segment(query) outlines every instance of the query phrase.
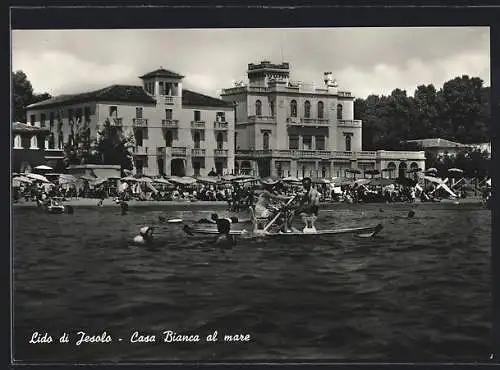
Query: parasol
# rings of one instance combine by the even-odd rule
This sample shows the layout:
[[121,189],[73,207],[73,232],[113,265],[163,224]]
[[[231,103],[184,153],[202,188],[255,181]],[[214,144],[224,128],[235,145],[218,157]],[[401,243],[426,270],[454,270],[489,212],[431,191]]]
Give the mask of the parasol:
[[296,177],[292,176],[289,176],[284,178],[283,177],[282,181],[287,182],[297,182],[297,183],[301,181]]
[[40,181],[46,183],[50,183],[50,182],[45,176],[37,174],[31,173],[29,173],[25,175],[27,176],[27,177],[37,181]]
[[137,180],[136,178],[131,176],[126,176],[128,177],[121,178],[121,181],[132,181],[136,182]]
[[39,170],[53,170],[53,168],[45,165],[40,165],[35,167],[34,168],[34,169]]

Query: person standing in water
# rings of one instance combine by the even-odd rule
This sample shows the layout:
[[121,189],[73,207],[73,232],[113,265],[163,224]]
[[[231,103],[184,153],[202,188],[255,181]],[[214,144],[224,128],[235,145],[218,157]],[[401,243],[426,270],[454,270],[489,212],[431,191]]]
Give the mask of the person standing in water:
[[307,177],[302,180],[302,185],[303,189],[301,194],[300,199],[299,207],[293,212],[292,216],[288,218],[288,229],[291,230],[291,223],[293,219],[293,216],[299,214],[307,227],[314,226],[309,224],[307,220],[313,219],[314,220],[318,217],[319,209],[319,204],[320,194],[316,189],[312,187],[312,182],[311,178]]

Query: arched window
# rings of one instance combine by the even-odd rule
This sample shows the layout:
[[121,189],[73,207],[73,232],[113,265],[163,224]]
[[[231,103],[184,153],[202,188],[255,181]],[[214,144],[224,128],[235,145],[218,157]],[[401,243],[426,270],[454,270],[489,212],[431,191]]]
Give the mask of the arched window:
[[322,101],[319,101],[317,105],[317,115],[319,119],[325,118],[324,117],[324,105]]
[[34,135],[31,137],[30,144],[30,149],[38,149],[38,140],[36,135]]
[[255,109],[256,113],[254,114],[257,116],[262,116],[262,104],[260,100],[257,100],[255,104]]
[[294,100],[292,100],[290,104],[290,116],[293,117],[297,117],[297,102]]
[[401,162],[399,165],[399,178],[403,178],[406,177],[407,166],[406,162]]
[[53,133],[50,133],[50,135],[48,141],[48,148],[51,149],[55,149],[55,138]]
[[166,147],[171,147],[172,145],[173,138],[172,131],[168,130],[167,132],[166,130],[165,137]]
[[309,101],[306,101],[304,104],[304,117],[306,118],[310,118],[311,114],[311,105]]
[[395,169],[396,171],[396,166],[394,162],[390,162],[387,166],[387,169],[389,174],[389,178],[392,178],[394,174]]
[[237,138],[238,136],[236,132],[235,131],[234,138],[234,150],[236,151],[238,147],[237,144]]
[[274,101],[272,100],[269,101],[270,109],[270,114],[273,118],[275,116],[274,103]]
[[265,132],[263,135],[263,150],[269,150],[269,133]]
[[22,143],[21,136],[18,134],[16,134],[14,138],[14,148],[22,148]]
[[305,177],[305,166],[302,166],[302,177]]
[[338,120],[342,120],[343,118],[343,106],[340,104],[338,104],[337,107],[337,118]]
[[201,137],[199,132],[195,132],[194,135],[194,148],[199,150],[200,146]]
[[349,135],[348,134],[345,138],[345,145],[346,151],[351,151],[351,136]]
[[223,149],[223,143],[224,137],[223,139],[223,134],[219,132],[217,135],[216,139],[217,143],[217,149]]

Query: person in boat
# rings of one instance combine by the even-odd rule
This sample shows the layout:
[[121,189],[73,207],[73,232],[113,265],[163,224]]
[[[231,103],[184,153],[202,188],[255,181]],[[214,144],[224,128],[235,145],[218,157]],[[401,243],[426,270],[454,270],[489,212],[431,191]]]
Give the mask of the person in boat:
[[272,216],[273,212],[273,206],[272,208],[273,201],[289,201],[290,197],[279,194],[277,190],[277,186],[280,180],[260,180],[264,188],[258,197],[254,207],[254,213],[256,218],[268,218]]
[[312,187],[312,182],[311,178],[307,177],[302,180],[302,188],[303,186],[302,194],[300,194],[300,200],[298,208],[294,210],[294,211],[287,221],[288,226],[286,231],[288,232],[292,231],[291,224],[294,215],[300,215],[307,227],[314,227],[315,224],[309,225],[308,220],[314,220],[318,217],[319,209],[319,204],[320,194],[316,189]]

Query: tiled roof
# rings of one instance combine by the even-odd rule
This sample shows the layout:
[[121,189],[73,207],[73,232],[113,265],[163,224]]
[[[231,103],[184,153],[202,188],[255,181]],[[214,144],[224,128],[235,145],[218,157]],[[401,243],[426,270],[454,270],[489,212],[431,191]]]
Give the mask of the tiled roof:
[[174,78],[182,79],[184,76],[178,74],[174,72],[167,70],[163,68],[161,68],[154,71],[145,74],[139,77],[140,78],[142,79],[147,78],[159,77]]
[[112,85],[107,87],[94,91],[70,95],[62,95],[36,103],[27,106],[28,109],[51,106],[93,101],[110,101],[123,102],[146,103],[155,103],[155,100],[145,92],[141,86],[125,85]]
[[21,132],[42,133],[47,133],[50,131],[46,128],[43,128],[35,126],[32,126],[25,123],[18,122],[14,122],[12,126],[13,133],[14,132]]
[[233,107],[233,103],[225,101],[220,99],[205,95],[190,90],[184,89],[182,91],[182,105],[195,106],[218,107]]
[[467,145],[440,138],[426,138],[428,139],[410,140],[404,141],[407,143],[415,143],[423,147],[424,148],[430,148],[435,147],[442,148],[465,147],[467,147]]

